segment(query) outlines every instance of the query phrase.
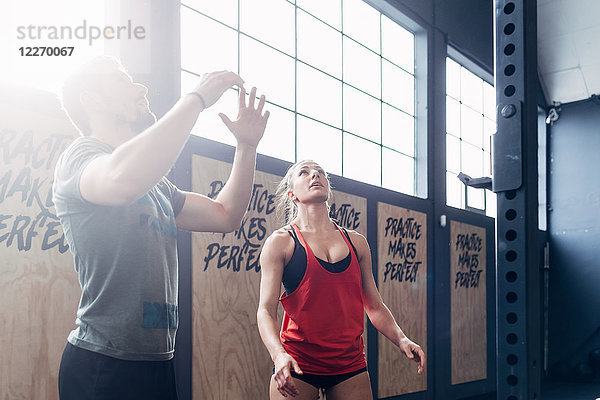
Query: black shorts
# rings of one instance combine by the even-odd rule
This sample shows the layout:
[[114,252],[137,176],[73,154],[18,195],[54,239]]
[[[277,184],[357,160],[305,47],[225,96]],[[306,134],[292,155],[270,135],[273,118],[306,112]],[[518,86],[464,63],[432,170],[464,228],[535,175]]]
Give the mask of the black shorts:
[[130,361],[118,359],[80,348],[67,343],[61,361],[59,375],[59,396],[61,400],[138,400],[178,400],[177,394],[173,360],[163,361]]
[[359,374],[367,371],[367,367],[365,367],[358,370],[347,373],[342,374],[330,375],[322,375],[305,373],[301,374],[297,374],[293,371],[290,371],[292,377],[303,381],[315,387],[324,391],[328,390],[330,388]]

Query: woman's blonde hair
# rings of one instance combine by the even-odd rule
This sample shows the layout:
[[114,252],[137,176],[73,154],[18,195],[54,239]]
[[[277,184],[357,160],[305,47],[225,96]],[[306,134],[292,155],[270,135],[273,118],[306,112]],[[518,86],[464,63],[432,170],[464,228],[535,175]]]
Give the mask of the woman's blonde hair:
[[[279,183],[276,190],[276,215],[279,220],[283,221],[286,225],[292,222],[298,216],[298,209],[296,204],[288,195],[289,190],[293,189],[292,181],[295,173],[299,166],[308,162],[319,166],[319,164],[312,160],[303,160],[291,165],[287,170],[285,175]],[[331,198],[331,184],[327,172],[324,173],[328,183],[328,190],[329,194],[327,203],[327,207],[329,210],[329,198]]]

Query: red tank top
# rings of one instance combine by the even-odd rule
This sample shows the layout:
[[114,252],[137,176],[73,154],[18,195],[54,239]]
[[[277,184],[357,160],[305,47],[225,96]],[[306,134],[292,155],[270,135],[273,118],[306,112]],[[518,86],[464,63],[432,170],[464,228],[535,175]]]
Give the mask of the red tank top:
[[334,273],[327,271],[318,261],[295,224],[292,224],[294,229],[306,250],[307,258],[307,266],[305,274],[299,286],[289,295],[284,292],[280,298],[284,311],[282,329],[280,335],[284,349],[297,361],[301,369],[307,373],[327,375],[348,373],[366,367],[362,335],[364,327],[361,272],[357,256],[347,238],[336,225],[348,247],[351,254],[351,262],[348,268],[342,272]]

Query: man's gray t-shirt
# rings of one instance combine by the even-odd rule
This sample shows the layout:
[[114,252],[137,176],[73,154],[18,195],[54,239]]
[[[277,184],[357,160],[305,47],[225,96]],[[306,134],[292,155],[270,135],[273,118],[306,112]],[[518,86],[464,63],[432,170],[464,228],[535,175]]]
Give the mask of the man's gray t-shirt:
[[75,346],[118,358],[130,360],[167,360],[173,357],[176,328],[178,324],[177,295],[178,279],[175,217],[185,203],[185,194],[164,177],[140,199],[128,206],[103,206],[90,203],[82,198],[79,185],[81,174],[86,165],[95,158],[113,151],[112,147],[94,138],[80,137],[61,156],[56,166],[53,190],[53,200],[71,250],[82,291],[76,319],[77,328],[70,333],[68,341]]

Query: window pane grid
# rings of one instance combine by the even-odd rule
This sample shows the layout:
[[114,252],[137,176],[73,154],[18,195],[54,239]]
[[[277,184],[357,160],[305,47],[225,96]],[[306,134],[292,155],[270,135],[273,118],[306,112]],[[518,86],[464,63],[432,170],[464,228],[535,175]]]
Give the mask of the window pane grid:
[[[341,33],[341,29],[333,25],[327,20],[326,20],[318,15],[310,9],[309,8],[304,6],[304,1],[298,1],[296,5],[297,9],[305,12],[313,17],[318,20],[332,28]],[[339,9],[340,13],[339,19],[338,23],[341,25],[341,8]],[[326,3],[333,3],[331,2],[333,1],[329,0],[327,2],[323,2],[319,0],[315,2]]]
[[[228,65],[238,64],[230,69],[245,77],[247,87],[256,86],[270,96],[266,103],[278,109],[278,127],[288,127],[293,120],[292,132],[283,133],[283,142],[294,147],[292,151],[283,152],[280,158],[295,162],[307,152],[307,146],[300,143],[307,134],[300,135],[299,118],[312,121],[325,129],[340,130],[340,166],[331,169],[344,177],[349,174],[368,183],[414,195],[416,191],[415,108],[414,35],[377,10],[360,0],[331,1],[327,3],[311,0],[290,1],[286,0],[258,0],[258,8],[273,7],[275,13],[285,20],[285,29],[281,29],[281,37],[276,39],[272,29],[250,19],[254,12],[244,0],[227,0],[222,4],[192,0],[185,0],[181,5],[183,10],[189,10],[221,26],[237,36],[237,46],[223,46],[223,52],[231,51]],[[323,96],[321,90],[309,90],[311,83],[301,76],[319,77],[329,88],[331,106],[325,113],[319,113],[317,108],[307,109],[310,99],[315,100]],[[366,172],[353,170],[347,157],[352,153],[356,156],[359,143],[370,148],[368,152],[373,157],[372,164],[377,171]],[[374,79],[364,79],[355,68],[357,55],[370,60]],[[282,82],[269,85],[264,71],[271,63],[289,73],[283,73]],[[400,127],[389,129],[390,121],[384,136],[384,107],[398,114],[403,122]],[[402,171],[410,172],[407,182],[395,180],[383,168],[393,168],[394,162],[402,163]],[[182,63],[182,76],[186,75],[186,84],[191,84],[192,78],[210,70],[199,70],[203,64],[186,66]],[[398,92],[409,97],[385,98],[385,84],[402,86]],[[315,51],[314,41],[327,35],[327,49],[334,48],[334,54]],[[264,140],[266,144],[259,146],[259,152],[277,157],[275,141]],[[207,23],[182,18],[182,43],[185,32]],[[251,56],[257,52],[269,59],[258,64]],[[382,76],[384,65],[396,75]],[[193,131],[204,136],[205,128],[197,126]],[[212,133],[210,138],[231,144],[231,138],[216,139]],[[385,37],[384,31],[396,33],[393,40]],[[365,111],[364,121],[354,113]],[[285,83],[289,75],[293,83],[289,87]],[[182,91],[191,89],[184,86],[182,78]],[[225,3],[229,5],[235,12],[226,8]],[[402,43],[398,42],[397,36],[401,36]],[[335,55],[338,47],[341,56]]]
[[480,210],[490,215],[493,205],[487,190],[477,189],[467,187],[457,179],[458,172],[462,172],[474,178],[485,176],[490,176],[490,149],[489,142],[495,128],[495,91],[494,87],[451,58],[446,57],[446,204],[446,205],[471,210]]
[[267,42],[263,41],[260,39],[242,31],[238,31],[240,36],[246,37],[255,41],[263,45],[268,47],[272,50],[292,58],[296,61],[297,59],[294,55],[286,52],[273,46]]
[[381,53],[384,59],[401,68],[407,72],[414,75],[415,65],[414,51],[415,45],[414,34],[398,26],[393,20],[382,14],[381,19]]
[[394,67],[399,69],[408,74],[409,74],[414,77],[415,76],[414,72],[411,71],[394,62],[394,61],[387,58],[383,56],[381,56],[382,60],[383,60],[390,64]]
[[446,93],[446,97],[449,98],[451,98],[460,103],[460,96],[454,96],[448,93]]
[[[312,117],[309,115],[304,114],[301,112],[294,112],[297,116],[305,118],[315,122],[317,122],[331,128],[342,130],[342,128],[338,126],[333,125],[322,120]],[[289,110],[292,111],[294,110]],[[356,136],[358,135],[353,135]]]
[[[415,157],[411,155],[391,147],[382,144],[376,141],[366,138],[362,136],[346,130],[341,130],[346,134],[354,138],[360,139],[371,144],[377,145],[383,149],[395,152],[409,158],[415,159]],[[308,116],[305,116],[298,112],[298,115],[312,120],[335,129],[339,129],[339,128],[323,122],[317,119],[312,118]]]
[[237,26],[232,26],[229,24],[221,20],[217,19],[210,15],[194,7],[183,2],[182,1],[181,6],[184,8],[194,12],[212,20],[213,21],[218,23],[226,27],[239,32],[239,30]]
[[359,41],[348,35],[342,31],[342,35],[344,39],[349,40],[358,45],[363,49],[366,50],[374,55],[381,57],[381,53],[365,45]]

